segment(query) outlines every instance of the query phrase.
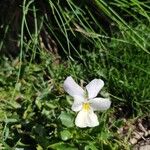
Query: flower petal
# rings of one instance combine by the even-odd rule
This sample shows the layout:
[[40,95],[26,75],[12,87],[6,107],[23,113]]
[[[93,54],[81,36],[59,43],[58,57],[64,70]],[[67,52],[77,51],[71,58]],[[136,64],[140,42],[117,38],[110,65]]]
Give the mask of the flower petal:
[[82,96],[79,96],[75,95],[74,97],[74,101],[72,106],[72,110],[75,111],[80,111],[82,109],[82,105],[85,100]]
[[69,76],[69,78],[68,76],[64,82],[64,86],[63,84],[64,89],[69,95],[74,96],[76,95],[81,96],[83,97],[84,95],[84,90],[75,82],[71,76]]
[[110,99],[106,98],[95,98],[90,100],[89,101],[90,105],[95,112],[95,110],[99,110],[103,111],[108,109],[109,108],[110,108],[111,103]]
[[77,115],[76,120],[75,118],[75,122],[76,126],[77,126],[81,128],[90,127],[94,127],[99,125],[98,119],[97,116],[93,111],[94,110],[86,111],[81,110]]
[[98,93],[102,88],[104,86],[104,82],[100,79],[95,79],[91,81],[86,87],[88,94],[88,98],[90,99],[96,97]]

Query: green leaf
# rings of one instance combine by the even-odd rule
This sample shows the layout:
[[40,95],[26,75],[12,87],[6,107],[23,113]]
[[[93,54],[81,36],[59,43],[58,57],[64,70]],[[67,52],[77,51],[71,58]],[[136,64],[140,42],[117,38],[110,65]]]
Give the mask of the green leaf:
[[39,110],[40,109],[42,108],[42,102],[38,99],[36,99],[35,103]]
[[4,138],[5,141],[9,136],[9,133],[10,131],[8,127],[7,126],[4,130],[3,134]]
[[85,150],[99,150],[94,146],[93,142],[92,144],[85,146]]
[[7,124],[10,123],[14,123],[18,121],[17,119],[13,118],[8,118],[4,120],[6,124],[7,122]]
[[78,149],[74,147],[69,144],[66,144],[62,142],[58,142],[60,143],[56,143],[48,146],[48,149],[59,150],[78,150]]
[[43,148],[38,144],[36,148],[36,150],[43,150]]
[[56,103],[55,105],[53,101],[53,103],[51,102],[45,102],[45,107],[46,105],[49,109],[53,109],[57,108],[57,107]]
[[16,83],[15,87],[18,92],[20,91],[21,87],[21,83]]
[[61,138],[64,142],[65,141],[72,138],[72,134],[67,130],[64,130],[60,132]]
[[74,119],[72,115],[68,113],[64,112],[62,112],[59,117],[63,125],[67,127],[74,127]]

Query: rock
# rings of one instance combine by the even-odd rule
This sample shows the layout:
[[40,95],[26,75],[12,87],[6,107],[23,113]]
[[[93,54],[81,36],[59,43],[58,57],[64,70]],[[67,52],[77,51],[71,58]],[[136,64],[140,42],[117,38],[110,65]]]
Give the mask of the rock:
[[150,145],[143,145],[145,146],[140,146],[139,150],[150,150]]

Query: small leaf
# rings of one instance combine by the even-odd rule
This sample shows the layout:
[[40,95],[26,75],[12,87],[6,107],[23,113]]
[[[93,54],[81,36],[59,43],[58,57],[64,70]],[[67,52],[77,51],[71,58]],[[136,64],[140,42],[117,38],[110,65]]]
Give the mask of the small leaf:
[[78,149],[74,147],[69,144],[66,144],[62,142],[58,142],[60,143],[56,143],[48,146],[48,148],[52,149],[53,150],[78,150]]
[[36,148],[36,150],[43,150],[43,148],[38,144]]
[[61,138],[64,142],[65,141],[72,138],[72,134],[67,130],[64,130],[60,132]]
[[17,89],[15,90],[19,92],[21,88],[21,83],[16,83],[15,88]]
[[51,102],[46,102],[45,105],[46,106],[51,109],[53,109],[57,108],[57,105]]
[[92,144],[85,146],[85,150],[99,150],[93,145],[95,144]]
[[39,110],[42,108],[42,102],[38,99],[36,99],[35,103]]
[[60,117],[60,119],[63,125],[67,127],[74,127],[74,119],[72,115],[68,113],[64,112],[62,112],[59,117]]
[[8,118],[4,120],[6,124],[7,122],[7,124],[10,123],[14,123],[18,121],[17,119],[13,118]]
[[18,103],[14,101],[12,102],[7,102],[10,106],[16,109],[21,108],[21,105]]
[[4,131],[3,135],[4,133],[3,137],[4,135],[4,140],[6,140],[9,136],[9,128],[7,126],[4,130]]

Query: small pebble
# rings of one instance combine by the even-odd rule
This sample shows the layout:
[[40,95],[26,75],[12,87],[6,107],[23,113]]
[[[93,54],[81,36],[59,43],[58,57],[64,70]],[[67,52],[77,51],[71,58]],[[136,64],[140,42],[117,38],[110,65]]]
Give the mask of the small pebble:
[[137,139],[133,138],[131,140],[130,138],[130,143],[134,145],[135,144],[137,143]]

